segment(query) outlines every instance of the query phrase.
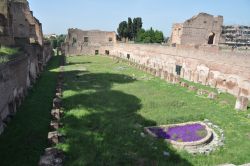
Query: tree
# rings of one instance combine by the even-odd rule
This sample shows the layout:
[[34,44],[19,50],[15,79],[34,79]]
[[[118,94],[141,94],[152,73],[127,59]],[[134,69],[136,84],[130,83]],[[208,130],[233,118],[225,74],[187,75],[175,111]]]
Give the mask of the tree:
[[138,32],[142,29],[142,23],[143,25],[142,20],[140,17],[136,17],[138,18],[134,18],[133,21],[133,34],[132,35],[134,39],[137,37]]
[[156,30],[155,33],[155,42],[158,43],[162,43],[164,41],[164,37],[163,32]]
[[133,25],[132,20],[129,16],[128,20],[127,29],[127,35],[129,36],[127,36],[129,40],[132,40],[133,38]]
[[124,21],[120,23],[118,29],[117,30],[118,34],[121,39],[124,38],[126,39],[128,36],[128,25],[126,21]]
[[164,41],[164,37],[162,32],[157,30],[153,30],[153,28],[149,28],[151,29],[144,31],[146,30],[142,29],[137,33],[136,41],[135,39],[136,42],[147,43],[162,43]]
[[137,37],[136,35],[135,40],[136,42],[140,42],[144,41],[146,36],[145,35],[145,31],[146,30],[142,29],[137,33]]
[[66,35],[61,34],[61,36],[60,34],[57,38],[57,47],[61,47],[62,43],[66,42],[65,41]]
[[142,29],[142,19],[139,17],[133,19],[133,21],[129,16],[128,21],[122,21],[119,25],[119,26],[117,30],[119,38],[119,39],[123,39],[123,38],[131,40],[135,40],[139,31]]
[[52,41],[52,45],[53,49],[56,49],[58,45],[57,39],[53,39]]

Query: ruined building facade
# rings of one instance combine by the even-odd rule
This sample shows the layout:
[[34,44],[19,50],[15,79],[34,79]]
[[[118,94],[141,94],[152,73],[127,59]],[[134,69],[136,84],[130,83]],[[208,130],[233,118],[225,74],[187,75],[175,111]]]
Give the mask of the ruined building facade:
[[98,54],[100,53],[102,48],[107,47],[111,47],[115,45],[116,43],[116,33],[114,32],[101,31],[97,30],[85,31],[78,29],[70,29],[69,28],[67,37],[63,47],[64,47],[65,53],[65,54],[69,55],[74,54],[72,55],[81,54]]
[[40,22],[33,16],[33,12],[31,11],[30,10],[29,5],[27,0],[0,0],[0,42],[5,45],[22,45],[25,43],[37,43],[40,45],[44,44],[43,43],[42,26]]
[[10,46],[22,48],[22,52],[21,50],[16,58],[4,63],[0,63],[0,134],[2,133],[10,120],[12,116],[14,116],[17,110],[17,108],[21,103],[26,95],[29,87],[34,83],[46,64],[52,56],[53,52],[50,43],[43,41],[42,24],[35,18],[30,10],[27,0],[0,0],[0,46]]
[[10,45],[14,43],[13,32],[12,20],[12,16],[9,11],[10,11],[10,5],[9,0],[0,0],[0,43],[5,43],[6,45]]
[[171,40],[170,38],[172,46],[179,45],[213,45],[218,46],[220,39],[221,31],[222,33],[223,18],[224,17],[220,16],[215,17],[212,15],[204,13],[201,13],[197,15],[188,20],[183,23],[178,23],[173,25],[172,29]]

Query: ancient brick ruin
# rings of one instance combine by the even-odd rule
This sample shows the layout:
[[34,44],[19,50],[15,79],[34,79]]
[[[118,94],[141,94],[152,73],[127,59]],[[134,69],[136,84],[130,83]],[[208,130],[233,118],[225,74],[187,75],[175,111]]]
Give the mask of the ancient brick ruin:
[[211,15],[205,13],[201,13],[189,19],[183,23],[178,23],[173,25],[172,29],[171,42],[172,45],[213,45],[218,46],[219,43],[222,30],[223,21],[223,17],[221,16],[215,17]]
[[[174,47],[159,45],[152,45],[120,43],[113,43],[109,45],[108,35],[103,38],[103,34],[110,34],[104,32],[99,37],[99,33],[82,31],[82,33],[76,33],[75,30],[69,30],[67,41],[64,47],[65,55],[91,54],[95,54],[97,49],[99,54],[108,55],[108,54],[122,58],[127,59],[136,63],[160,72],[164,72],[169,75],[178,76],[186,80],[216,88],[221,92],[227,92],[235,96],[240,96],[250,98],[250,56],[245,53],[220,51],[217,47],[220,39],[221,29],[223,18],[222,16],[215,17],[204,13],[202,13],[186,21],[182,24],[175,24],[174,27],[171,41],[176,44]],[[88,35],[88,33],[95,34],[93,40],[90,36],[87,41],[85,39]],[[212,43],[209,42],[211,33],[214,33]],[[177,35],[176,28],[181,28],[179,35]],[[104,40],[105,43],[100,43],[95,39]],[[96,43],[94,48],[92,43]],[[77,32],[81,32],[78,29]]]
[[33,15],[29,8],[28,0],[0,0],[0,42],[2,46],[13,46],[21,48],[22,50],[16,58],[5,63],[0,63],[0,134],[2,133],[5,127],[11,118],[16,112],[17,108],[21,103],[23,99],[27,93],[28,88],[34,83],[42,70],[53,54],[52,49],[50,43],[43,41],[42,25]]
[[[69,55],[74,54],[99,54],[100,52],[103,47],[109,48],[113,48],[113,47],[116,43],[116,33],[114,32],[108,32],[95,30],[89,31],[84,31],[77,29],[69,29],[68,31],[68,35],[65,42],[64,46],[65,54]],[[106,54],[108,54],[108,50],[107,49]]]
[[0,17],[0,43],[4,43],[4,45],[13,45],[27,43],[38,43],[41,45],[43,44],[43,40],[42,29],[41,23],[34,17],[33,16],[33,12],[29,10],[29,5],[27,1],[28,0],[1,0],[0,3],[0,7],[4,10],[1,10]]

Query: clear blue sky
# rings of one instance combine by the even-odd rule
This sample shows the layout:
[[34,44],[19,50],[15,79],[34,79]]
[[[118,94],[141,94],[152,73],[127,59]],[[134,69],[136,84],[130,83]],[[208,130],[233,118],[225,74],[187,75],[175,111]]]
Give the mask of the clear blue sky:
[[55,33],[58,34],[66,34],[68,28],[78,28],[87,30],[92,29],[96,29],[112,31],[116,31],[119,23],[129,17],[142,17],[143,21],[143,27],[147,29],[151,27],[163,31],[165,36],[169,36],[172,24],[178,22],[182,22],[201,12],[204,12],[215,15],[220,15],[224,16],[224,24],[237,24],[250,25],[250,0],[29,0],[30,6],[34,13],[35,17],[37,17],[43,25],[43,30],[45,34]]

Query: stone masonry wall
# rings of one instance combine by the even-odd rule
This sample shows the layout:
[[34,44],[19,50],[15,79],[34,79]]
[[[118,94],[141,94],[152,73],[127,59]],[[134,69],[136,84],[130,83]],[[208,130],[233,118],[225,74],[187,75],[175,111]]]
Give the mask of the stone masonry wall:
[[20,45],[22,46],[28,43],[38,43],[39,45],[43,45],[43,41],[42,26],[40,22],[33,16],[33,12],[30,10],[28,1],[26,0],[0,0],[0,44],[5,45]]
[[[202,49],[197,49],[194,47],[185,47],[181,48],[169,47],[158,45],[125,44],[117,44],[110,50],[110,54],[113,55],[124,58],[129,54],[131,61],[156,69],[166,71],[173,74],[173,75],[177,75],[176,69],[178,64],[181,69],[180,76],[186,80],[211,86],[216,88],[222,91],[227,92],[236,96],[245,96],[250,98],[250,55],[246,55],[232,52],[232,53],[221,52],[217,50],[218,51],[213,51]],[[101,54],[105,54],[104,50],[109,49],[104,47],[102,50]]]
[[9,4],[9,0],[0,0],[0,44],[11,45],[13,45],[14,42],[12,24],[12,18],[9,12],[10,5]]
[[38,45],[29,45],[25,47],[26,52],[21,54],[18,58],[3,64],[0,64],[0,135],[4,130],[4,129],[11,118],[16,112],[17,108],[21,103],[27,93],[28,88],[35,82],[39,74],[44,68],[47,61],[51,58],[52,54],[50,46],[46,45],[42,47]]
[[69,29],[68,31],[68,35],[65,42],[63,47],[64,47],[65,54],[75,55],[80,54],[96,54],[96,50],[97,51],[99,52],[102,47],[104,47],[109,46],[107,47],[113,46],[116,42],[116,33],[114,32],[98,31],[100,30],[85,31],[77,29]]
[[29,5],[27,0],[0,0],[0,45],[10,45],[21,48],[22,52],[20,52],[16,59],[10,61],[6,63],[1,63],[0,66],[0,135],[13,115],[16,113],[17,108],[20,104],[26,93],[29,87],[35,82],[41,71],[43,71],[44,67],[47,63],[53,54],[53,51],[50,43],[43,41],[42,25],[33,15],[32,11],[30,11]]
[[13,20],[13,34],[16,39],[28,39],[30,43],[35,43],[35,42],[41,45],[43,44],[42,41],[43,43],[42,27],[40,22],[33,16],[33,12],[31,11],[30,10],[28,2],[26,0],[20,1],[16,0],[12,2],[10,6],[10,11],[8,11],[12,14]]

